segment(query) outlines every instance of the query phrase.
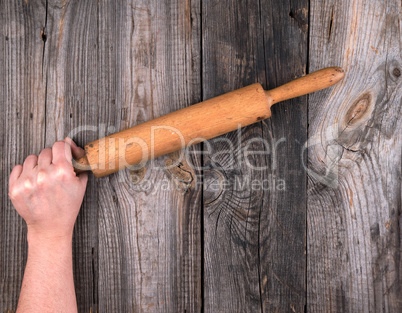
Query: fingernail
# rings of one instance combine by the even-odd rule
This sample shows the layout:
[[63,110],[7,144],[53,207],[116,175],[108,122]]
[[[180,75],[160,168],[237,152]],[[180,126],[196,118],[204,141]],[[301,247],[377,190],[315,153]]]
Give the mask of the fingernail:
[[66,141],[68,141],[70,144],[71,145],[77,146],[76,145],[75,143],[71,138],[67,137],[63,140]]

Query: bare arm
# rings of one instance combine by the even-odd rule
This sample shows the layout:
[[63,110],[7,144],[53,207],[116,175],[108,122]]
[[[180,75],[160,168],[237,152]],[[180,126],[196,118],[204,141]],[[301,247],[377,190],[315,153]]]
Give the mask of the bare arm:
[[53,144],[52,149],[46,148],[37,157],[33,155],[28,157],[22,166],[18,164],[12,171],[9,182],[9,195],[16,210],[27,223],[28,233],[28,258],[22,285],[17,311],[18,313],[29,312],[77,312],[77,308],[73,277],[72,260],[72,237],[74,224],[82,202],[88,178],[85,172],[76,177],[71,162],[73,153],[76,158],[83,154],[83,150],[77,147],[70,139]]

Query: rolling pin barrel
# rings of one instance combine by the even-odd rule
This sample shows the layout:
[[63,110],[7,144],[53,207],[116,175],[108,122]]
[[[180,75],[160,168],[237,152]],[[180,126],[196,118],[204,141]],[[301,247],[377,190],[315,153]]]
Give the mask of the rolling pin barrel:
[[264,90],[260,84],[254,84],[240,89],[168,114],[90,143],[85,146],[86,156],[77,161],[84,166],[86,157],[91,170],[97,178],[110,174],[134,164],[138,164],[157,157],[215,137],[262,120],[271,116],[270,107]]
[[86,155],[75,162],[76,173],[86,170],[91,170],[96,177],[101,177],[171,152],[173,152],[260,121],[270,117],[271,113],[270,107],[277,102],[329,87],[343,78],[344,74],[342,69],[336,67],[323,69],[303,77],[270,91],[266,91],[257,83],[171,113],[87,144],[85,148]]

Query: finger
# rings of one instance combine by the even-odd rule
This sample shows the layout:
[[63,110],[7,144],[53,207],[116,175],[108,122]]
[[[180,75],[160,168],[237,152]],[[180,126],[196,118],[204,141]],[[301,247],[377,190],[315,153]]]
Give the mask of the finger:
[[36,155],[29,155],[25,160],[23,164],[23,173],[26,173],[30,171],[35,167],[37,166],[38,158]]
[[67,137],[63,140],[66,142],[69,144],[70,144],[72,152],[73,157],[76,159],[83,157],[85,154],[85,150],[77,146],[75,142],[71,139]]
[[72,157],[71,146],[67,143],[63,141],[57,141],[59,142],[55,142],[52,148],[52,163],[56,165],[58,165],[67,164],[72,165]]
[[42,150],[38,157],[38,166],[41,167],[47,167],[51,164],[52,160],[52,149],[50,148],[44,148],[46,149]]
[[23,166],[21,165],[16,165],[11,172],[9,179],[9,186],[12,186],[17,180],[20,176],[23,170]]
[[88,173],[86,172],[84,172],[78,175],[80,181],[82,185],[82,188],[86,189],[87,184],[88,180]]

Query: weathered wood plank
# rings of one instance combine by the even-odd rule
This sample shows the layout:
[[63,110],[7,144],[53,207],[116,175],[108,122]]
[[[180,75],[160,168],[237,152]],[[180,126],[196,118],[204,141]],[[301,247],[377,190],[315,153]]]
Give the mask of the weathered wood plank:
[[14,209],[7,195],[8,191],[8,178],[13,166],[22,163],[28,154],[39,153],[44,145],[45,126],[43,120],[45,105],[45,80],[42,75],[43,43],[41,36],[41,31],[45,22],[45,7],[42,1],[0,1],[0,108],[2,112],[0,131],[0,170],[1,198],[0,229],[0,270],[1,274],[0,289],[0,312],[13,312],[16,308],[27,255],[26,232],[26,224]]
[[[301,97],[272,106],[272,117],[268,122],[265,132],[272,141],[271,145],[273,154],[270,166],[273,183],[281,179],[285,180],[284,190],[277,187],[274,191],[265,194],[265,205],[261,215],[261,232],[260,236],[261,248],[261,274],[262,284],[266,283],[263,301],[265,312],[305,312],[306,296],[306,209],[307,205],[306,192],[306,173],[304,169],[303,158],[304,146],[307,140],[307,97]],[[264,23],[264,32],[267,86],[270,89],[306,74],[308,51],[309,0],[287,1],[272,1],[264,2],[262,14]]]
[[401,103],[401,31],[400,27],[401,1],[320,1],[312,0],[311,5],[310,70],[333,64],[343,66],[346,71],[346,79],[333,89],[311,95],[309,106],[310,143],[309,148],[308,210],[308,312],[402,312],[401,289],[401,168],[402,137]]
[[[209,168],[204,171],[205,189],[204,193],[205,255],[205,312],[252,312],[263,311],[270,312],[303,311],[305,303],[305,255],[306,217],[305,176],[300,156],[306,137],[306,97],[279,104],[274,110],[272,119],[243,129],[241,134],[232,133],[204,144],[204,165]],[[259,81],[266,87],[273,88],[305,73],[307,56],[307,15],[308,1],[284,2],[274,1],[203,1],[203,94],[205,99]],[[252,153],[246,158],[245,151],[251,152],[257,150],[264,154]],[[216,188],[219,183],[224,184],[222,189]]]
[[[128,170],[100,179],[99,226],[99,308],[106,312],[199,312],[201,308],[201,244],[200,219],[200,188],[195,189],[198,171],[194,171],[186,164],[164,171],[164,163],[175,159],[174,154],[148,163],[143,170],[137,169]],[[124,129],[200,101],[199,18],[199,2],[186,0],[156,1],[126,1],[119,3],[112,1],[99,2],[99,103],[101,107],[99,122],[118,130]],[[199,157],[195,156],[191,160],[199,165]],[[175,190],[175,182],[179,184],[179,189]]]
[[[244,189],[235,185],[237,181],[259,178],[262,173],[251,169],[237,159],[242,156],[241,141],[262,138],[262,130],[260,125],[253,125],[242,130],[242,134],[230,133],[204,143],[204,197],[204,302],[205,312],[261,312],[261,296],[259,271],[260,261],[258,250],[262,192],[251,190],[249,182]],[[262,41],[256,40],[260,34],[260,10],[257,1],[202,1],[203,47],[203,96],[205,100],[253,83],[264,77]],[[263,157],[257,157],[252,163],[265,164]],[[262,147],[257,142],[255,146]]]
[[[47,0],[47,14],[44,35],[46,39],[44,58],[44,75],[46,75],[46,116],[43,116],[46,127],[46,145],[50,146],[57,140],[62,140],[68,135],[82,145],[98,138],[99,133],[87,127],[97,127],[99,113],[97,76],[98,70],[98,53],[97,49],[98,21],[98,1],[83,1],[73,0],[64,2]],[[75,226],[73,242],[73,253],[74,277],[79,312],[95,312],[97,308],[97,279],[98,271],[97,262],[98,240],[98,180],[90,179],[88,184],[85,198]],[[86,127],[90,131],[84,131]]]

